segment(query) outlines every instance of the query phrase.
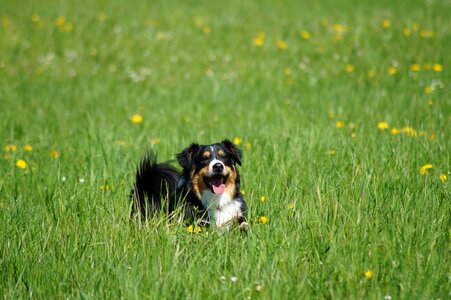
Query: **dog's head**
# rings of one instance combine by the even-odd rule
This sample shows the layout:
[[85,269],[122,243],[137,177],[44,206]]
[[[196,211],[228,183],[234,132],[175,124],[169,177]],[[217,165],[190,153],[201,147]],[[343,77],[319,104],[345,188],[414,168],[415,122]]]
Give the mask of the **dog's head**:
[[186,175],[189,174],[192,188],[200,199],[203,192],[209,190],[214,194],[222,194],[226,192],[233,196],[236,180],[238,175],[236,167],[236,164],[241,165],[242,152],[230,141],[226,139],[222,142],[209,145],[200,145],[193,143],[176,156]]

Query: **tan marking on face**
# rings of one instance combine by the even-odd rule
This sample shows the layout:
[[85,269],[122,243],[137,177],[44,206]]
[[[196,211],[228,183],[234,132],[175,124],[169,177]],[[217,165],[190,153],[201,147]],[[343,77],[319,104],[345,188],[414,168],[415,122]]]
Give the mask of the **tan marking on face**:
[[205,158],[209,158],[211,155],[212,154],[208,151],[206,151],[203,153],[203,157]]
[[224,152],[221,148],[219,151],[218,149],[218,155],[222,157],[226,154]]
[[194,169],[191,174],[191,184],[194,191],[199,199],[201,198],[202,192],[203,191],[208,189],[203,178],[208,172],[208,166],[205,166],[205,167],[201,169],[196,173]]
[[226,167],[226,174],[228,174],[228,176],[227,180],[225,184],[225,193],[227,193],[230,197],[232,200],[235,192],[235,186],[237,175],[235,167],[232,165],[231,167],[227,166]]

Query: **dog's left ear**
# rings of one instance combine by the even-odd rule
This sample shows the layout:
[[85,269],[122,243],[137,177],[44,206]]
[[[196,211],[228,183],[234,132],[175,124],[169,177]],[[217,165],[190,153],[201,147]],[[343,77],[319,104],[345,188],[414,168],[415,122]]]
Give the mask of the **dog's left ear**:
[[182,152],[176,155],[177,159],[179,163],[182,167],[184,169],[190,169],[192,165],[193,158],[199,149],[199,145],[196,143],[192,143],[189,147],[185,148]]
[[234,144],[230,141],[231,140],[226,139],[221,142],[221,143],[226,150],[230,153],[237,164],[241,166],[241,162],[242,154],[241,150]]

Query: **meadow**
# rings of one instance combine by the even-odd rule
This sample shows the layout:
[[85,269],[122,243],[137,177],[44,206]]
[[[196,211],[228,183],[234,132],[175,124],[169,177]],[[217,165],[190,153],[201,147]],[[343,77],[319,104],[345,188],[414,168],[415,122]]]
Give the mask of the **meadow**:
[[[36,298],[131,299],[447,299],[450,294],[450,186],[451,106],[450,81],[451,1],[417,1],[192,1],[0,1],[0,11],[0,295],[6,299]],[[246,235],[235,229],[226,232],[181,222],[170,222],[162,215],[140,225],[129,221],[130,195],[136,165],[148,148],[158,152],[159,161],[170,160],[193,141],[208,145],[229,137],[243,150],[242,187],[249,209],[250,232]]]

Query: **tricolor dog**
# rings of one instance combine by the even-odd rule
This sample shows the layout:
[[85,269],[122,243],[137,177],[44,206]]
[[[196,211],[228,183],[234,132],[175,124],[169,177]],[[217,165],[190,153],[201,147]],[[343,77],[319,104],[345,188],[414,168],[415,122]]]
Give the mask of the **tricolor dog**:
[[175,156],[182,168],[181,172],[167,162],[157,163],[155,155],[151,152],[144,157],[137,169],[136,178],[131,197],[133,202],[131,216],[140,216],[145,219],[161,209],[167,210],[172,215],[176,208],[180,206],[184,219],[192,221],[197,221],[214,225],[220,228],[228,228],[231,223],[238,223],[241,229],[247,230],[249,225],[246,221],[247,211],[246,203],[240,189],[240,177],[236,166],[241,164],[242,152],[230,141],[226,139],[222,142],[209,145],[200,145],[195,142]]

